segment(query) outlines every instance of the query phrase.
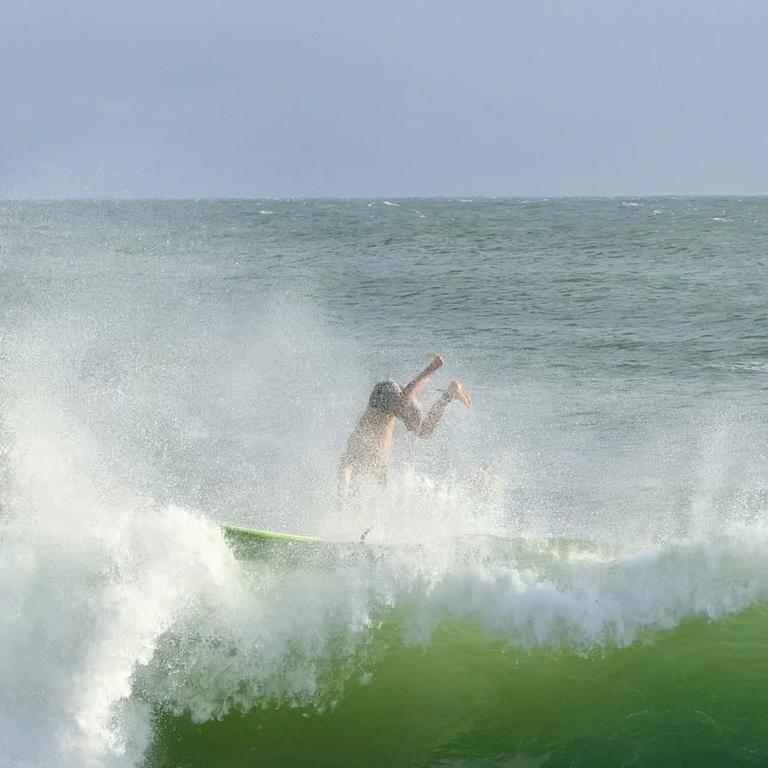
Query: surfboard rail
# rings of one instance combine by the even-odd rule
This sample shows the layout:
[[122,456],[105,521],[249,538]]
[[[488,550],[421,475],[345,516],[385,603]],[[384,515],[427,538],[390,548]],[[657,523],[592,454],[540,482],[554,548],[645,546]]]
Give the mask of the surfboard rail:
[[237,526],[227,525],[223,525],[222,530],[227,538],[241,542],[265,543],[274,542],[320,543],[324,543],[322,539],[308,536],[283,532],[260,530],[253,529]]

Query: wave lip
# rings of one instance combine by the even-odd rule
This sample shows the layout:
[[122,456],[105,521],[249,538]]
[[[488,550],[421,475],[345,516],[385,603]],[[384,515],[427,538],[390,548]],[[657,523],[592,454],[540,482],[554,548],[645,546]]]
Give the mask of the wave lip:
[[567,548],[564,554],[559,542],[540,543],[537,557],[519,566],[482,566],[467,564],[444,574],[425,595],[430,615],[470,619],[513,642],[528,647],[562,642],[577,650],[604,643],[626,645],[634,641],[641,630],[673,628],[686,619],[701,615],[714,620],[765,599],[768,592],[768,540],[763,529],[745,528],[715,539],[662,546],[633,553],[611,555],[587,548]]

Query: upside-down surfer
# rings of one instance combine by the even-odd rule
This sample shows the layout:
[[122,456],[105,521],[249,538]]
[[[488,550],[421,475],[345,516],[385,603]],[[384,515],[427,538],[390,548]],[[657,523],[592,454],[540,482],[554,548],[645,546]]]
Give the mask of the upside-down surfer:
[[456,398],[469,408],[472,398],[455,378],[424,417],[416,398],[443,363],[442,357],[436,356],[424,370],[404,388],[390,380],[381,382],[374,387],[366,409],[348,440],[339,465],[339,490],[348,490],[354,487],[357,477],[362,474],[371,474],[377,477],[382,483],[386,482],[387,463],[392,449],[392,439],[396,420],[400,419],[410,431],[420,438],[430,437],[442,419],[448,403]]

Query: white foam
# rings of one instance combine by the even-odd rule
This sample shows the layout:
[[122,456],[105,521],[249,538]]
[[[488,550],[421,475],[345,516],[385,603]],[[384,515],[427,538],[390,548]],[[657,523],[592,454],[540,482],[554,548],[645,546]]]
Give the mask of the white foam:
[[68,411],[56,379],[56,368],[42,362],[56,353],[45,344],[25,340],[4,383],[2,432],[4,460],[3,515],[0,531],[0,678],[0,739],[4,758],[13,766],[134,765],[139,760],[150,736],[148,712],[130,697],[135,666],[150,662],[158,639],[192,602],[232,577],[238,566],[215,524],[181,509],[154,505],[109,476],[97,472],[101,459],[90,434]]
[[36,496],[37,506],[17,509],[26,519],[5,519],[1,535],[3,554],[0,564],[0,664],[2,671],[0,742],[13,765],[133,765],[140,758],[149,736],[148,712],[131,699],[132,677],[136,666],[151,661],[158,638],[171,626],[190,603],[229,578],[237,566],[217,527],[180,509],[151,507],[137,499],[105,502],[84,493],[75,505],[71,493],[60,499],[53,492],[47,505],[40,492]]

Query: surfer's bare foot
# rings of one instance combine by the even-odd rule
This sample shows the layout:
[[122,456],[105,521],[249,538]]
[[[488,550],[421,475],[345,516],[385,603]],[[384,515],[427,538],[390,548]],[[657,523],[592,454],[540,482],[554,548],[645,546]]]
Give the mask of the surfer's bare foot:
[[434,373],[438,369],[444,364],[444,360],[440,355],[436,355],[432,360],[428,366],[426,370],[430,373]]
[[449,384],[447,391],[452,397],[461,401],[465,407],[470,407],[472,401],[469,393],[460,383],[457,379],[453,379]]

